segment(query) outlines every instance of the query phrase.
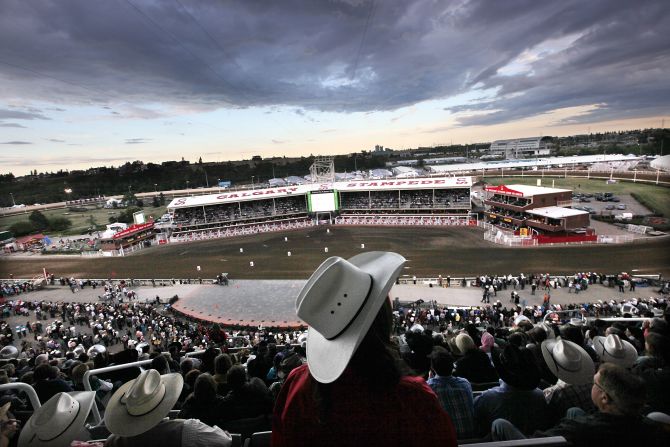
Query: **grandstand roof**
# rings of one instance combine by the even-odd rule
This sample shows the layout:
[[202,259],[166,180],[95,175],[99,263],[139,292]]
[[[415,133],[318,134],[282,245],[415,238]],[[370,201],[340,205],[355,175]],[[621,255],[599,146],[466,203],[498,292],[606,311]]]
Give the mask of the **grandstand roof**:
[[665,171],[670,171],[670,155],[666,155],[657,158],[653,160],[650,164],[650,165],[653,169],[657,169]]
[[549,207],[537,208],[525,211],[530,214],[557,219],[579,215],[589,214],[588,212],[569,208],[558,207],[554,206]]
[[514,159],[491,162],[487,162],[426,166],[427,170],[434,173],[457,172],[468,172],[486,169],[497,169],[534,168],[532,167],[542,168],[550,166],[556,166],[558,167],[585,164],[591,164],[599,162],[620,161],[625,161],[638,159],[640,158],[634,155],[610,154],[603,154],[599,155],[560,157],[525,159]]
[[327,190],[331,189],[341,191],[371,191],[424,189],[469,188],[472,184],[472,177],[437,177],[433,178],[401,179],[369,180],[356,180],[318,184],[311,184],[227,192],[219,194],[202,195],[176,198],[168,205],[168,209],[176,209],[255,200],[277,198],[299,195],[304,195],[312,191]]

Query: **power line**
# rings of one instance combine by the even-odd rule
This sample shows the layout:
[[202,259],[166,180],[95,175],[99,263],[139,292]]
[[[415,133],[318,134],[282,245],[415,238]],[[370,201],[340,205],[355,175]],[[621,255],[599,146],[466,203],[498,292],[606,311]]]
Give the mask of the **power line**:
[[142,16],[154,26],[173,40],[185,51],[192,57],[200,62],[228,87],[232,90],[236,90],[233,86],[210,65],[205,61],[194,53],[182,42],[173,34],[169,32],[129,0],[125,0],[134,10]]
[[0,63],[8,66],[29,72],[36,75],[54,80],[66,84],[93,92],[100,93],[107,95],[107,92],[83,85],[79,84],[52,76],[27,67],[12,63],[1,60],[0,59]]
[[354,62],[350,79],[354,80],[356,76],[356,73],[359,61],[363,46],[365,42],[368,29],[372,19],[375,9],[375,0],[372,0],[370,8],[365,24],[363,32],[357,53]]

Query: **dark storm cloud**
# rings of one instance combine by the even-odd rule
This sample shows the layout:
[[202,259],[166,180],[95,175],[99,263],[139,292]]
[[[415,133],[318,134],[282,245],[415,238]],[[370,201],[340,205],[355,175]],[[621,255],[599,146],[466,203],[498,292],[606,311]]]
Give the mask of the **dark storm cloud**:
[[[276,106],[340,112],[391,110],[429,100],[463,93],[474,87],[499,91],[490,101],[479,101],[455,110],[495,111],[461,119],[462,124],[491,124],[527,117],[564,107],[600,104],[594,111],[577,119],[631,118],[667,112],[670,95],[665,77],[670,68],[666,32],[670,24],[670,3],[662,0],[522,1],[462,1],[456,2],[385,0],[314,1],[308,0],[203,2],[192,0],[164,2],[146,0],[42,2],[37,6],[21,0],[7,0],[0,3],[0,82],[13,96],[68,105],[79,104],[103,106],[119,103],[157,102],[204,109]],[[557,52],[541,54],[530,65],[532,71],[503,77],[500,70],[525,52],[548,41],[573,36],[579,37],[572,46]]]
[[22,141],[8,141],[4,142],[0,142],[0,144],[7,145],[28,145],[32,144],[32,142]]
[[0,127],[11,128],[25,128],[27,127],[17,123],[0,123]]

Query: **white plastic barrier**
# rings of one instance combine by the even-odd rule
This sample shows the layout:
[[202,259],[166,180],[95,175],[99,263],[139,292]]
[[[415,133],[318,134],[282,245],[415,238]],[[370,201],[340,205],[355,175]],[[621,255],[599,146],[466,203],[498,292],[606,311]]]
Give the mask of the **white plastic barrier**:
[[[126,369],[134,367],[141,367],[145,365],[151,364],[152,360],[144,360],[131,363],[124,364],[111,366],[90,370],[85,373],[83,377],[83,384],[86,391],[92,391],[90,382],[89,378],[93,375],[98,374]],[[102,417],[97,407],[97,403],[92,406],[92,412],[96,425],[100,424],[102,421]]]
[[11,383],[0,385],[0,393],[4,392],[4,391],[13,389],[25,392],[29,399],[34,410],[38,409],[41,405],[38,397],[34,388],[30,385],[25,383],[19,382]]

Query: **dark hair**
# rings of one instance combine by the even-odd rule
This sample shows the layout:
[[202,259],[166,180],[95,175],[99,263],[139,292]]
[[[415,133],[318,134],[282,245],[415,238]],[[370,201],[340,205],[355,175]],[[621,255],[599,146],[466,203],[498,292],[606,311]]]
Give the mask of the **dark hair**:
[[214,367],[215,374],[226,374],[231,367],[233,363],[231,358],[228,354],[224,353],[219,355],[215,358]]
[[639,415],[645,402],[646,395],[644,381],[639,377],[634,375],[622,367],[611,363],[602,363],[598,371],[599,375],[599,384],[610,398],[616,408],[625,415],[634,416]]
[[[402,363],[397,348],[392,342],[390,338],[393,326],[393,318],[391,301],[387,298],[378,312],[370,328],[350,361],[348,366],[355,375],[362,379],[367,389],[374,393],[382,393],[398,384],[401,377],[409,372],[407,367]],[[312,378],[314,385],[314,398],[319,410],[319,422],[325,426],[328,422],[330,409],[332,404],[332,385],[318,382]]]
[[539,345],[540,344],[545,340],[547,339],[547,333],[544,328],[540,327],[541,326],[537,326],[527,332],[533,342]]
[[245,369],[242,365],[233,365],[229,370],[227,376],[227,382],[231,389],[232,390],[238,390],[242,389],[247,382],[247,373]]
[[182,360],[180,364],[180,370],[181,372],[184,377],[187,373],[193,369],[193,360],[187,357],[183,359]]
[[170,372],[169,368],[169,364],[167,359],[165,355],[160,354],[154,358],[151,363],[151,368],[157,370],[161,374],[166,374]]
[[207,373],[202,373],[196,378],[193,390],[193,397],[198,400],[203,401],[210,401],[215,399],[217,389],[217,385],[214,379],[211,375]]
[[190,386],[191,387],[193,387],[195,382],[197,379],[202,373],[200,370],[196,369],[190,369],[186,374],[184,377],[184,383]]
[[666,364],[670,361],[670,338],[659,333],[650,331],[647,335],[645,339],[646,344],[649,348],[648,354],[662,361]]
[[53,375],[53,367],[47,363],[43,363],[34,368],[34,373],[33,378],[35,382],[51,379]]
[[575,326],[568,325],[564,325],[560,327],[560,334],[562,338],[575,343],[580,346],[584,346],[584,337],[582,332],[580,328]]
[[454,367],[454,359],[450,352],[444,348],[436,346],[433,350],[430,356],[431,360],[431,366],[434,371],[440,376],[446,377],[451,375],[453,371]]

